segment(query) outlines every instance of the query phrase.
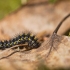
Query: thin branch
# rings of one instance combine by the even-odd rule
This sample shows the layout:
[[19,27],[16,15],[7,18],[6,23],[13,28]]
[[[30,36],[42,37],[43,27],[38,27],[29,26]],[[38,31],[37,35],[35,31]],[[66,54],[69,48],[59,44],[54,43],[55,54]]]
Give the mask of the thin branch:
[[50,46],[51,46],[48,53],[47,57],[48,57],[52,49],[52,46],[54,49],[54,45],[53,47],[55,41],[53,40],[58,39],[59,40],[57,33],[59,29],[62,24],[70,15],[69,13],[58,25],[52,34],[49,41],[51,41]]
[[0,55],[1,55],[6,52],[14,48],[21,46],[26,46],[28,44],[19,44],[21,45],[16,45],[5,50],[1,52],[0,51]]
[[52,32],[57,34],[58,31],[63,22],[70,16],[70,12],[58,25],[54,31],[55,32]]

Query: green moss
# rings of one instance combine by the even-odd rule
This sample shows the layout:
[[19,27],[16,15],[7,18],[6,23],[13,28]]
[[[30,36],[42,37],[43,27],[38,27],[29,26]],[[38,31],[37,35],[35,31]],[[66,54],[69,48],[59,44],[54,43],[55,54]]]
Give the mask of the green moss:
[[41,63],[40,65],[39,65],[37,70],[50,70],[46,65]]
[[50,3],[54,3],[58,0],[49,0]]
[[15,10],[21,6],[21,0],[0,0],[0,19],[7,15],[9,13]]
[[70,37],[70,33],[69,31],[69,35]]

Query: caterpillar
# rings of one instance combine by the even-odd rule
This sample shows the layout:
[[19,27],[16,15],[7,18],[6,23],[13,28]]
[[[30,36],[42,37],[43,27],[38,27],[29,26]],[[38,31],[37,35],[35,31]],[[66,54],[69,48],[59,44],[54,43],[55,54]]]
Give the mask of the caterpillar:
[[23,44],[27,43],[28,44],[28,48],[27,46],[26,49],[30,48],[28,49],[38,48],[40,45],[40,41],[39,43],[38,38],[34,37],[36,36],[29,33],[25,34],[27,33],[23,33],[23,34],[17,36],[12,39],[8,40],[0,41],[0,49],[3,49],[12,47],[16,45]]

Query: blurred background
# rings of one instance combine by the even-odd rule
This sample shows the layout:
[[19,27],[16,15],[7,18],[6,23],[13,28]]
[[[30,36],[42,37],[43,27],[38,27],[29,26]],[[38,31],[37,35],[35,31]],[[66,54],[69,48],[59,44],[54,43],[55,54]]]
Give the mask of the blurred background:
[[[68,9],[70,9],[69,5],[70,6],[68,2],[70,1],[70,0],[5,0],[7,1],[3,0],[0,0],[0,20],[1,20],[5,21],[5,23],[1,22],[0,23],[0,24],[5,25],[3,24],[7,24],[6,25],[10,23],[10,24],[12,28],[13,24],[15,24],[16,24],[16,26],[14,25],[13,29],[13,30],[17,32],[16,30],[18,29],[14,29],[14,28],[18,28],[17,27],[17,23],[18,25],[20,21],[20,23],[23,27],[24,25],[24,31],[27,30],[28,32],[28,30],[32,32],[37,33],[41,32],[46,31],[46,34],[49,35],[50,35],[62,19],[68,14],[69,14],[70,10]],[[70,35],[69,34],[69,27],[68,25],[70,25],[67,20],[67,24],[65,23],[64,21],[65,25],[64,23],[63,25],[59,31],[58,34]],[[21,28],[20,30],[18,30],[18,34],[20,31],[21,30],[22,33],[23,31]],[[65,1],[67,4],[68,5],[65,5]],[[13,15],[11,16],[9,18],[9,15]],[[68,27],[64,27],[66,26],[67,25],[67,26]],[[3,28],[5,27],[3,26],[3,27],[1,26]],[[8,30],[8,28],[6,29],[7,30]],[[7,31],[7,33],[8,32],[10,31]],[[7,34],[6,32],[4,33]],[[32,27],[31,25],[32,23]],[[6,21],[5,20],[6,18]]]
[[[28,0],[0,0],[0,19],[1,19],[7,15],[8,14],[16,10],[22,6],[23,5],[27,4],[28,2]],[[58,0],[49,0],[49,3],[54,3]],[[47,1],[48,0],[46,0],[46,1]]]
[[[38,35],[36,36],[42,39],[44,39],[45,35],[47,37],[51,35],[54,30],[63,18],[69,14],[70,12],[70,0],[0,0],[0,40],[8,40],[14,37],[14,36],[24,32],[33,32],[31,33]],[[23,62],[21,61],[17,61],[21,59],[19,58],[18,54],[16,54],[12,56],[7,59],[8,58],[1,60],[0,61],[0,68],[1,68],[0,70],[36,70],[33,68],[35,68],[33,64],[34,64],[33,62],[29,63],[28,63],[24,61]],[[62,25],[59,30],[58,33],[58,35],[62,35],[69,36],[70,28],[70,18],[68,18]],[[47,68],[44,64],[40,64],[40,66],[36,69],[41,70],[49,70],[49,68]],[[54,67],[58,67],[57,66],[59,67],[57,63],[57,65],[53,62]],[[8,51],[5,55],[9,54]],[[0,56],[4,56],[2,55],[0,55]]]

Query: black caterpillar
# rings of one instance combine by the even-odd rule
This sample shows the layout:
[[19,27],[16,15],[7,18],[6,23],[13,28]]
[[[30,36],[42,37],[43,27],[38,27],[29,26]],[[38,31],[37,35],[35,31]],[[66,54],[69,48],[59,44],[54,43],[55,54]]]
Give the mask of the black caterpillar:
[[16,45],[23,44],[27,43],[28,44],[28,48],[27,46],[26,49],[30,48],[28,49],[38,48],[40,45],[40,43],[39,43],[37,38],[35,37],[36,36],[29,33],[25,34],[24,32],[23,34],[19,35],[16,37],[12,39],[7,41],[8,40],[0,41],[0,49],[10,48],[11,47]]

